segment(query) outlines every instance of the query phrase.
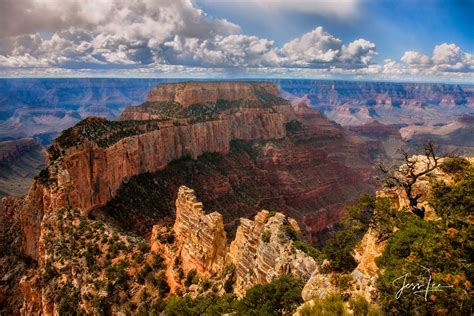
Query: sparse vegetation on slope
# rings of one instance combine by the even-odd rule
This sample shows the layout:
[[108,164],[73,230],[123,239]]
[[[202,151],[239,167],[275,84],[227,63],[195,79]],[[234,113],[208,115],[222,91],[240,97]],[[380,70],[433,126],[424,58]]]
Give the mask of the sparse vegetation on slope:
[[185,316],[200,315],[219,315],[227,313],[234,313],[237,315],[291,315],[302,302],[301,293],[303,285],[302,281],[290,275],[285,275],[267,284],[258,285],[248,290],[245,296],[239,300],[232,294],[226,294],[222,297],[212,294],[208,296],[202,296],[192,299],[188,296],[180,297],[172,297],[166,301],[165,315]]
[[[474,308],[472,281],[474,270],[471,264],[474,258],[474,231],[473,227],[474,191],[474,176],[473,167],[469,164],[458,160],[448,162],[445,166],[445,170],[453,172],[456,180],[452,185],[438,180],[432,183],[432,194],[430,203],[441,219],[434,221],[426,221],[406,212],[398,212],[395,217],[384,219],[397,229],[389,237],[387,246],[383,254],[378,260],[378,265],[384,270],[378,281],[378,287],[381,293],[381,301],[384,311],[389,314],[412,314],[415,310],[418,315],[448,314],[455,315],[469,314]],[[406,288],[397,296],[398,292],[403,284],[406,275],[406,283],[417,283],[421,285],[419,293],[415,293],[413,289]],[[436,291],[432,288],[426,293],[426,287],[428,283],[435,286],[441,285],[440,291]]]
[[53,160],[59,158],[64,150],[71,147],[80,145],[87,141],[95,142],[98,146],[104,148],[113,144],[126,137],[137,135],[159,129],[159,122],[163,120],[133,121],[110,121],[102,118],[94,117],[88,117],[70,128],[63,131],[60,136],[56,139],[54,144],[48,148],[48,151]]
[[[108,313],[118,309],[131,312],[145,304],[141,298],[140,293],[146,292],[150,294],[145,302],[156,302],[166,297],[169,291],[167,283],[163,276],[163,260],[159,253],[150,254],[150,246],[146,241],[140,238],[125,235],[115,230],[109,225],[98,220],[92,220],[85,217],[76,209],[65,207],[57,210],[55,215],[46,221],[45,225],[46,233],[44,237],[46,261],[36,282],[43,290],[44,295],[57,305],[59,313],[74,315],[90,311],[90,306],[99,314]],[[138,256],[143,259],[137,261]]]

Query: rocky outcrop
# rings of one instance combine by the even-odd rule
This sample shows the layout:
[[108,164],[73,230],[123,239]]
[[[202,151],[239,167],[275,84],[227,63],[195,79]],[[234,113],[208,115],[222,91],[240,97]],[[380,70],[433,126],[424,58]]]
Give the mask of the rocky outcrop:
[[[302,226],[303,235],[317,242],[319,232],[338,221],[344,214],[344,206],[357,198],[360,194],[372,190],[371,178],[372,174],[371,158],[364,140],[357,136],[349,136],[345,130],[336,124],[327,120],[321,113],[301,104],[294,107],[286,106],[275,106],[271,109],[253,108],[243,108],[229,117],[242,120],[246,112],[277,111],[273,115],[282,115],[283,126],[285,137],[252,140],[248,137],[246,142],[235,141],[229,146],[230,151],[210,160],[206,157],[199,157],[195,160],[176,161],[159,172],[152,174],[142,174],[123,186],[125,191],[149,192],[149,197],[156,196],[156,200],[150,198],[150,208],[158,208],[157,214],[169,214],[174,205],[176,191],[182,183],[194,188],[204,203],[213,209],[221,210],[229,233],[235,232],[236,223],[240,217],[250,217],[262,209],[275,209],[284,210],[286,214],[296,219]],[[124,214],[136,208],[136,205],[125,205],[123,199],[118,197],[103,207],[110,213],[116,212],[119,207]],[[127,219],[126,227],[145,233],[142,211]],[[248,118],[235,125],[240,126],[240,130],[251,126],[252,119]],[[261,124],[259,117],[254,117],[254,130]],[[136,187],[140,183],[158,184],[151,186]],[[147,153],[145,157],[137,157],[138,161],[152,155]],[[267,121],[265,125],[278,125]],[[161,150],[152,156],[159,157]],[[165,143],[162,149],[169,148]],[[107,196],[106,190],[102,195]],[[121,170],[114,171],[127,173]]]
[[221,272],[224,264],[227,242],[222,215],[217,212],[205,214],[203,210],[203,204],[198,201],[193,190],[183,186],[180,187],[176,201],[176,219],[174,229],[177,240],[181,248],[177,254],[182,258],[183,266],[183,270],[187,272],[194,269],[202,275],[206,275]]
[[25,202],[22,198],[14,197],[4,197],[2,200],[2,204],[0,208],[0,252],[4,254],[12,253],[15,254],[21,254],[21,241],[22,237],[21,230],[21,224],[20,213],[19,211],[23,206]]
[[310,301],[316,298],[323,298],[327,297],[331,294],[337,293],[338,290],[332,281],[328,274],[321,273],[319,269],[316,269],[311,276],[309,280],[308,280],[303,288],[301,295],[304,301]]
[[[443,181],[447,183],[452,183],[453,179],[452,175],[446,173],[439,167],[428,173],[418,178],[416,182],[413,184],[412,191],[412,195],[420,195],[418,202],[418,207],[425,209],[425,219],[430,220],[436,220],[438,217],[429,203],[429,199],[431,192],[431,187],[430,182],[435,179],[439,181]],[[409,209],[410,203],[408,198],[404,189],[397,187],[383,187],[381,190],[377,191],[377,196],[389,198],[392,204],[395,209],[401,211],[405,209]],[[422,155],[416,155],[409,157],[410,161],[415,162],[415,167],[414,172],[417,173],[422,171],[425,169],[428,162],[427,157]],[[402,164],[398,170],[402,171],[406,169],[406,165]],[[441,165],[447,158],[440,158],[438,164]]]
[[[284,274],[290,273],[304,280],[308,280],[312,273],[316,268],[316,261],[300,250],[294,248],[293,243],[282,228],[285,223],[289,225],[285,215],[281,213],[276,213],[272,214],[264,210],[255,215],[254,221],[242,218],[238,227],[235,239],[230,245],[230,250],[228,254],[228,260],[234,264],[236,268],[236,279],[234,291],[238,296],[243,296],[247,290],[256,284],[269,282]],[[296,222],[291,221],[295,226]]]
[[151,91],[147,99],[148,102],[158,102],[162,101],[175,102],[180,103],[183,107],[187,107],[193,104],[202,104],[216,102],[220,100],[234,101],[239,100],[249,100],[254,101],[258,100],[257,93],[264,92],[278,97],[278,88],[274,84],[264,82],[255,83],[231,81],[229,82],[189,82],[163,85],[159,85]]
[[376,283],[379,271],[375,259],[380,256],[381,256],[388,240],[381,240],[375,231],[371,228],[366,233],[361,241],[354,250],[354,258],[358,264],[356,268],[352,273],[352,277],[354,281],[355,288],[352,293],[363,295],[366,298],[368,302],[373,302],[377,297],[377,292]]
[[[34,249],[39,237],[37,230],[28,228],[40,223],[43,215],[65,205],[79,208],[84,213],[104,205],[116,195],[118,189],[134,176],[166,169],[170,162],[187,156],[195,159],[204,153],[213,152],[228,157],[231,141],[236,140],[259,143],[259,148],[254,156],[241,150],[239,158],[230,162],[224,179],[207,179],[205,174],[197,178],[204,181],[204,187],[211,191],[206,196],[219,202],[220,198],[232,203],[238,189],[246,203],[225,208],[223,214],[225,224],[234,221],[243,215],[250,216],[270,200],[269,206],[276,205],[303,224],[303,234],[317,232],[338,221],[344,213],[344,204],[357,197],[365,188],[369,189],[370,168],[367,155],[348,138],[341,127],[327,120],[318,112],[301,105],[294,109],[288,104],[271,105],[271,103],[256,107],[238,107],[229,112],[219,113],[217,118],[194,123],[169,121],[155,122],[152,129],[143,128],[149,124],[145,120],[136,134],[132,132],[135,122],[123,123],[94,119],[83,122],[88,128],[79,130],[81,138],[79,143],[67,139],[74,136],[74,128],[61,136],[50,152],[48,167],[33,184],[21,213],[26,219],[22,225],[25,235],[25,254],[38,258],[38,251]],[[256,83],[206,84],[202,85],[204,91],[215,89],[218,97],[235,98],[239,94],[241,99],[258,97],[260,103],[276,95],[274,85]],[[127,126],[128,129],[113,135],[120,137],[108,143],[99,145],[93,138],[99,134],[105,137],[111,126]],[[259,200],[249,200],[251,193],[241,191],[246,187],[254,188]],[[229,86],[236,89],[228,96],[224,93]],[[253,94],[247,95],[249,88]]]
[[222,215],[217,212],[205,214],[203,210],[203,204],[197,200],[193,190],[181,185],[176,202],[176,220],[174,226],[174,230],[178,247],[176,254],[182,261],[182,267],[185,272],[196,270],[202,277],[218,276],[223,272],[225,267],[231,266],[235,267],[235,274],[234,293],[242,297],[247,290],[257,284],[270,282],[282,275],[290,273],[307,281],[317,266],[313,258],[302,251],[295,248],[292,241],[285,231],[284,225],[288,225],[298,233],[300,229],[296,221],[278,212],[271,213],[265,210],[258,213],[253,220],[242,218],[234,240],[228,246],[224,229]]

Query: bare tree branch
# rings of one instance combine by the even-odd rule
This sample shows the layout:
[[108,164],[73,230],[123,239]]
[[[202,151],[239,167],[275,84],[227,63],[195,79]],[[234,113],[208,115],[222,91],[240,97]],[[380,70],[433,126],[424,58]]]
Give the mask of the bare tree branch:
[[413,187],[418,179],[434,170],[438,167],[438,163],[441,157],[436,155],[436,147],[433,142],[428,141],[424,149],[426,160],[424,168],[422,171],[417,171],[417,163],[420,162],[416,159],[412,159],[409,155],[408,152],[402,149],[400,150],[403,156],[403,164],[401,168],[391,170],[381,164],[379,168],[385,175],[386,180],[391,181],[397,186],[404,190],[409,200],[410,210],[416,215],[423,219],[425,215],[425,211],[424,207],[418,207],[418,201],[422,194],[413,195]]

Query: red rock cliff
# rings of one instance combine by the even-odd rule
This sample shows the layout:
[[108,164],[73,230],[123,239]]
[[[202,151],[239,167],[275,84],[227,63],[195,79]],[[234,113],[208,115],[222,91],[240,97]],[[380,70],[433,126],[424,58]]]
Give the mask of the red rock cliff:
[[[251,173],[250,178],[259,182],[253,193],[261,195],[260,200],[274,200],[286,210],[288,205],[302,212],[291,211],[292,215],[306,225],[307,231],[317,231],[337,221],[341,217],[343,204],[357,196],[366,185],[356,188],[355,183],[368,180],[368,166],[362,153],[346,139],[341,128],[325,119],[321,114],[308,108],[299,108],[295,111],[288,103],[275,106],[249,107],[239,107],[230,112],[220,113],[211,120],[196,123],[171,121],[158,122],[158,127],[152,130],[146,130],[136,135],[126,136],[108,146],[99,146],[96,142],[86,140],[67,148],[62,148],[59,158],[51,154],[46,176],[35,181],[26,200],[26,205],[21,209],[22,227],[25,240],[22,247],[24,254],[38,259],[38,241],[40,237],[34,226],[41,223],[42,216],[61,206],[68,205],[79,208],[84,214],[110,201],[121,185],[133,176],[165,169],[170,162],[185,156],[195,158],[206,152],[216,152],[224,155],[229,154],[231,140],[283,140],[282,144],[275,146],[268,144],[263,147],[260,158],[249,166],[245,161],[235,162],[235,168],[246,168]],[[155,100],[163,91],[163,98],[167,100],[175,93],[177,99],[185,105],[200,102],[211,102],[221,98],[237,99],[256,98],[263,102],[261,96],[275,97],[277,90],[276,86],[264,83],[192,83],[160,86],[151,93],[150,99]],[[285,124],[294,119],[300,120],[304,126],[293,131],[289,141]],[[235,214],[227,220],[233,220],[243,215],[249,215],[250,209],[243,214]],[[88,133],[96,134],[102,123],[98,121],[98,126]],[[247,186],[248,181],[243,178],[238,183]],[[221,195],[216,188],[216,199]],[[331,207],[322,210],[322,205]],[[208,188],[212,183],[205,184]]]
[[189,82],[182,83],[159,85],[150,92],[147,101],[151,102],[164,101],[172,101],[180,103],[184,107],[194,104],[202,104],[210,102],[215,102],[220,99],[229,101],[242,100],[257,100],[257,93],[262,92],[268,93],[274,96],[278,96],[278,88],[274,84],[262,82],[257,83],[239,82]]
[[153,172],[164,169],[168,163],[184,156],[190,156],[194,158],[206,152],[228,153],[230,141],[234,139],[252,140],[257,139],[280,139],[285,137],[285,116],[277,111],[266,109],[243,109],[235,115],[225,115],[217,120],[181,126],[165,124],[158,130],[122,139],[108,148],[101,148],[89,143],[68,150],[61,165],[61,170],[58,176],[60,182],[71,186],[73,193],[69,195],[70,202],[86,211],[108,202],[115,194],[122,182],[135,175],[147,172]]

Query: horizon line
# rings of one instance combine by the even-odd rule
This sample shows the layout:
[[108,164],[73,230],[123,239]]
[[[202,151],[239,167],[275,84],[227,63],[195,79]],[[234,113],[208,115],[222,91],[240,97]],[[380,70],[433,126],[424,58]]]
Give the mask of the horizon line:
[[14,80],[49,79],[53,80],[62,79],[66,80],[75,79],[113,79],[136,80],[177,80],[182,81],[186,80],[199,81],[264,81],[287,80],[323,81],[360,82],[402,83],[431,84],[462,85],[474,86],[474,81],[470,82],[460,81],[448,81],[426,80],[412,80],[390,79],[364,79],[352,78],[348,79],[342,78],[316,78],[318,77],[308,78],[282,77],[237,77],[233,78],[223,77],[211,77],[207,78],[199,77],[144,77],[132,76],[128,77],[122,76],[74,76],[68,77],[56,76],[58,77],[51,76],[39,77],[41,76],[9,77],[4,77],[0,76],[0,80]]

